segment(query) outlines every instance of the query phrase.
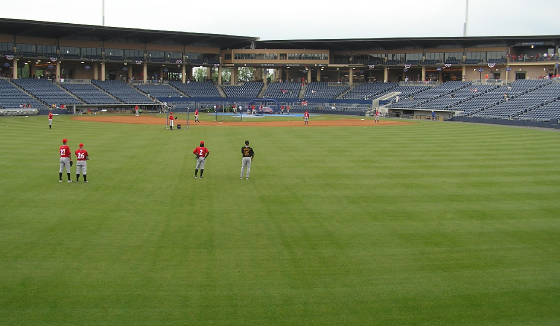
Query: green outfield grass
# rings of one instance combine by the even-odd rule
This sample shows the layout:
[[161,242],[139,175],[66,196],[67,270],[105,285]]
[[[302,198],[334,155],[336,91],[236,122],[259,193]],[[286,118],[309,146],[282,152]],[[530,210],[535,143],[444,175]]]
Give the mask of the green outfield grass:
[[[0,325],[459,325],[559,325],[560,319],[560,133],[555,131],[460,123],[418,122],[406,126],[307,128],[225,127],[194,127],[187,130],[166,131],[162,126],[112,124],[72,121],[67,117],[55,117],[54,130],[48,130],[46,116],[0,119],[0,185]],[[73,151],[81,141],[92,157],[88,164],[89,183],[58,183],[58,146],[64,136]],[[256,153],[251,181],[239,180],[240,146],[248,138]],[[193,178],[194,160],[191,150],[203,139],[211,151],[203,180]]]

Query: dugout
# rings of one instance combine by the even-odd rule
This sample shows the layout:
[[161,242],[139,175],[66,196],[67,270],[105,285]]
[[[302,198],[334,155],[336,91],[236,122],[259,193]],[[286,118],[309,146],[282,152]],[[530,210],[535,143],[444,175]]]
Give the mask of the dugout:
[[427,120],[432,120],[432,112],[436,112],[436,120],[442,120],[440,121],[448,120],[454,117],[455,113],[454,111],[443,110],[439,109],[421,109],[399,108],[388,108],[388,116],[393,117],[410,119]]

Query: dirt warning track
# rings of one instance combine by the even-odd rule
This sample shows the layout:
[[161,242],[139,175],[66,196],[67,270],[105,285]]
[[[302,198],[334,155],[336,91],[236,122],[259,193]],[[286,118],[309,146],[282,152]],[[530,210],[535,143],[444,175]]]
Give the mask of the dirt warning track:
[[[82,116],[72,117],[73,120],[97,122],[135,124],[160,125],[165,125],[165,118],[150,116],[142,116],[138,117],[132,116]],[[353,119],[341,119],[337,120],[322,120],[310,121],[308,127],[329,127],[352,126],[379,126],[402,125],[408,125],[412,123],[401,121],[388,121],[382,120],[377,123],[369,119],[365,120]],[[304,122],[291,120],[285,121],[277,121],[225,121],[221,122],[209,121],[202,121],[196,126],[241,126],[264,127],[305,127]],[[176,120],[176,124],[186,125],[186,120]],[[193,126],[192,120],[188,123]]]

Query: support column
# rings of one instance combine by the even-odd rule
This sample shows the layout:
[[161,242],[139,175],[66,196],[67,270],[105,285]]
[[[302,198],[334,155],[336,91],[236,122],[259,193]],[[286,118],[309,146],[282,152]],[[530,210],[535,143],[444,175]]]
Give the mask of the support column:
[[60,61],[57,61],[56,64],[56,82],[59,83],[60,83],[60,78],[61,70]]
[[34,63],[30,63],[30,77],[34,79],[36,78],[35,74],[36,70],[35,64]]
[[105,62],[101,62],[101,74],[100,79],[101,81],[105,81],[106,77],[105,68]]
[[506,84],[509,84],[509,65],[506,65],[505,69],[504,67],[505,71],[505,78]]
[[230,83],[231,85],[235,85],[237,81],[237,67],[232,67],[231,72],[231,76]]
[[18,61],[17,59],[13,59],[12,64],[12,79],[18,79]]
[[98,80],[99,68],[97,63],[93,63],[93,78],[94,80]]
[[182,72],[181,76],[181,80],[184,85],[186,82],[186,65],[184,64],[182,64],[182,68],[181,72]]
[[222,67],[220,64],[218,67],[218,85],[222,85]]
[[354,85],[353,84],[353,70],[350,66],[348,71],[349,81],[350,86]]
[[443,71],[441,70],[439,71],[438,82],[443,82]]
[[426,80],[426,67],[424,66],[422,66],[421,76],[421,80],[424,81]]
[[211,67],[207,67],[207,80],[211,81],[212,79],[212,67],[210,66]]
[[317,68],[317,72],[316,76],[317,82],[320,82],[321,80],[321,69],[319,68]]
[[389,71],[388,67],[385,67],[384,70],[384,82],[387,83],[389,78]]
[[276,78],[278,82],[278,80],[282,81],[283,79],[283,68],[278,68],[277,71],[277,76]]
[[147,83],[148,71],[147,67],[147,63],[144,62],[143,65],[143,83]]
[[462,81],[465,81],[466,79],[466,67],[464,64],[462,67]]
[[128,71],[128,82],[131,82],[132,81],[133,73],[133,66],[131,65],[127,65]]
[[288,82],[289,82],[289,74],[290,70],[288,69],[286,69],[285,76],[286,74],[286,78],[285,81]]
[[312,75],[311,68],[309,68],[307,74],[307,82],[308,84],[312,82]]

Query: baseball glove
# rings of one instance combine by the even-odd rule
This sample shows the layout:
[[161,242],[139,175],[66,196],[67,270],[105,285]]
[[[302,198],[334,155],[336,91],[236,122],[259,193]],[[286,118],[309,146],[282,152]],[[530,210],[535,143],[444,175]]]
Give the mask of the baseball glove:
[[73,161],[70,161],[70,165],[72,168],[73,164]]

